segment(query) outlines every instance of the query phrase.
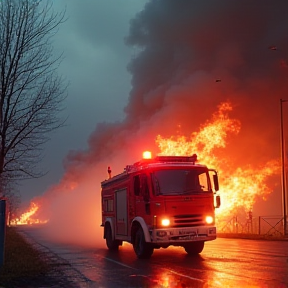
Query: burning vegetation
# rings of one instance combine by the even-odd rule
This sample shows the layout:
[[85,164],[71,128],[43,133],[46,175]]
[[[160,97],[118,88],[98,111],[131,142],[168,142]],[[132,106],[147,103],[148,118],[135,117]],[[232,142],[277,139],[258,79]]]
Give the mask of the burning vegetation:
[[27,211],[23,213],[18,217],[16,217],[10,220],[10,225],[25,225],[40,224],[44,224],[48,222],[50,220],[46,219],[41,219],[35,218],[40,207],[40,205],[32,201],[30,204],[30,206],[27,210]]

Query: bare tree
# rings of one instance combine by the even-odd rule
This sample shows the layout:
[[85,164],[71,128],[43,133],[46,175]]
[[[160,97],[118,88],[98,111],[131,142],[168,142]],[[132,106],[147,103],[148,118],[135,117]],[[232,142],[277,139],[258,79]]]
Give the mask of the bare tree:
[[65,12],[57,13],[53,11],[51,2],[47,1],[23,0],[0,0],[0,7],[0,136],[0,197],[3,196],[3,186],[14,181],[43,176],[37,165],[41,159],[43,148],[43,144],[49,140],[49,132],[63,126],[65,121],[62,117],[60,112],[64,109],[63,105],[66,94],[66,87],[62,78],[57,73],[57,69],[61,61],[62,55],[55,57],[53,53],[52,38],[58,30],[60,24],[64,22]]

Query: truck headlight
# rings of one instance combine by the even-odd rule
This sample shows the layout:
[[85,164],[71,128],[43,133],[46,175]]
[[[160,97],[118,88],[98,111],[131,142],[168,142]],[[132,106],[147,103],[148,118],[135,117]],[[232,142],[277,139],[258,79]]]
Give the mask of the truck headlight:
[[170,225],[170,220],[167,218],[165,218],[161,220],[161,225],[166,227]]
[[212,224],[214,222],[214,218],[211,216],[206,216],[205,221],[207,224]]

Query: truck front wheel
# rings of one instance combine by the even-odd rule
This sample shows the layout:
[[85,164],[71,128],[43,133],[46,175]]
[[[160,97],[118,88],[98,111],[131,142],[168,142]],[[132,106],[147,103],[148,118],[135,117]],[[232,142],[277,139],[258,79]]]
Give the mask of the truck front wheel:
[[119,241],[112,238],[112,230],[110,224],[106,224],[105,231],[106,244],[109,250],[114,250],[112,251],[118,250],[120,244]]
[[141,227],[139,227],[136,232],[133,244],[133,246],[135,253],[139,259],[146,259],[150,258],[153,253],[154,249],[150,244],[145,241],[145,238],[143,230]]
[[196,255],[202,252],[202,251],[204,247],[204,241],[201,241],[197,242],[187,243],[184,247],[185,251],[190,255]]

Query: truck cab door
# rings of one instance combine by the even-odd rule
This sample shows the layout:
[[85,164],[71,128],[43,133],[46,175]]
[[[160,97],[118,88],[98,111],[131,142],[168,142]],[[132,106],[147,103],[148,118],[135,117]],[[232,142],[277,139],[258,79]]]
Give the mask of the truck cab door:
[[150,196],[149,192],[148,179],[146,174],[141,174],[134,176],[134,182],[133,180],[134,185],[135,205],[136,214],[142,216],[146,215],[150,215]]
[[119,235],[127,235],[128,231],[128,227],[127,210],[127,189],[126,188],[119,190],[115,191],[116,201],[116,234]]

